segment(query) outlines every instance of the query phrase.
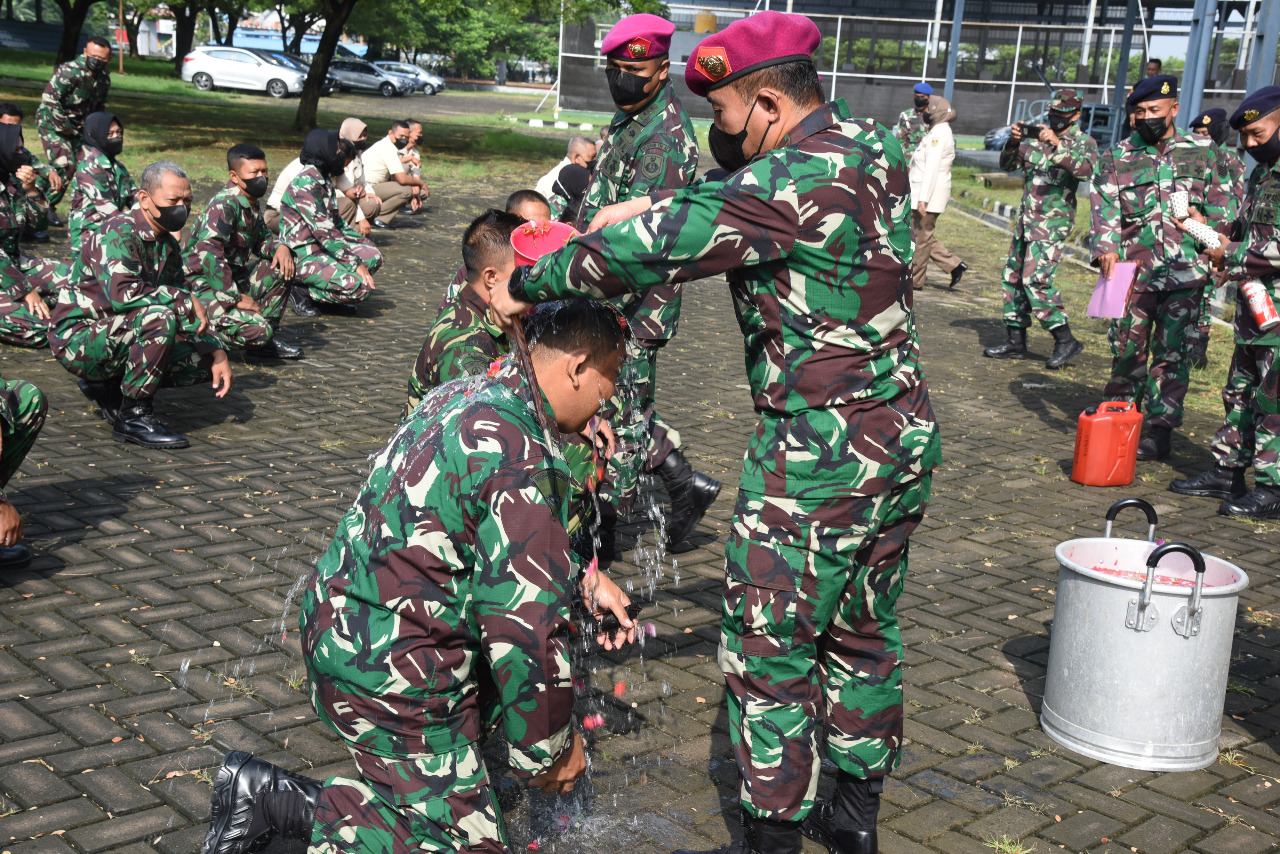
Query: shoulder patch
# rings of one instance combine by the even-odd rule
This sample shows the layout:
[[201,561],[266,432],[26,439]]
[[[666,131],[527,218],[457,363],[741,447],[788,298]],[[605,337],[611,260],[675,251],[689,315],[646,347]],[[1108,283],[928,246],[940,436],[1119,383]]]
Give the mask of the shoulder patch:
[[644,177],[650,179],[654,179],[659,177],[663,174],[665,167],[665,153],[661,150],[650,149],[645,151],[642,155],[640,166],[640,170]]

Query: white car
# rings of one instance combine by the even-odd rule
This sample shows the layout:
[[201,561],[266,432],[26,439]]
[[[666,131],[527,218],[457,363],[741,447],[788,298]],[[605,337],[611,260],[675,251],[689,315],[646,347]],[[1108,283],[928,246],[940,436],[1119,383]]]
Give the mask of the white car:
[[183,58],[182,79],[203,91],[210,91],[217,87],[264,92],[276,98],[301,93],[307,74],[291,64],[242,48],[207,45],[195,48]]
[[415,88],[432,95],[437,94],[445,88],[443,79],[426,71],[418,66],[411,64],[392,61],[378,61],[373,64],[384,71],[409,78],[414,81]]

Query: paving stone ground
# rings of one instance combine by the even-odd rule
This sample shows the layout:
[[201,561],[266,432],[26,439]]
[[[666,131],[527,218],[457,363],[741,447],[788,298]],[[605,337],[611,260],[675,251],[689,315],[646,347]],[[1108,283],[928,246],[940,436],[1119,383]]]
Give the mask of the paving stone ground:
[[[899,609],[907,645],[905,759],[886,790],[880,837],[886,854],[989,852],[999,839],[1036,851],[1244,854],[1273,850],[1280,839],[1279,587],[1276,570],[1280,528],[1218,518],[1211,503],[1166,492],[1168,478],[1205,466],[1214,418],[1193,414],[1176,444],[1174,465],[1144,464],[1133,487],[1103,491],[1068,481],[1076,415],[1099,398],[1097,346],[1073,369],[1053,375],[1034,362],[999,363],[977,355],[1000,334],[994,288],[1006,238],[957,214],[943,219],[942,236],[963,243],[974,270],[957,293],[933,284],[918,296],[926,368],[946,443],[929,516],[913,540],[912,573]],[[308,348],[306,361],[267,368],[236,362],[235,388],[222,402],[201,388],[163,391],[157,409],[169,424],[192,435],[192,448],[170,454],[115,443],[48,351],[0,350],[0,373],[36,381],[50,397],[49,425],[8,493],[24,514],[37,561],[0,582],[0,849],[12,852],[195,852],[207,821],[210,774],[227,748],[245,749],[309,775],[350,774],[353,764],[309,708],[298,651],[296,595],[397,417],[413,357],[458,255],[454,242],[473,213],[506,197],[441,186],[426,216],[398,219],[396,232],[376,234],[389,259],[376,293],[356,317],[287,318],[285,332]],[[736,323],[723,281],[690,286],[680,335],[661,355],[659,403],[699,466],[727,484],[687,555],[663,555],[643,518],[626,528],[637,546],[612,572],[645,601],[659,635],[621,655],[594,654],[584,661],[592,689],[582,708],[604,712],[608,726],[592,734],[592,778],[569,800],[522,796],[509,812],[513,843],[521,850],[536,838],[544,850],[652,853],[722,844],[736,831],[736,793],[716,650],[723,545],[743,448],[753,426]],[[1222,735],[1223,760],[1200,772],[1156,774],[1108,766],[1055,745],[1038,727],[1057,577],[1053,548],[1061,540],[1098,533],[1106,506],[1126,494],[1144,497],[1161,513],[1160,537],[1185,540],[1241,565],[1253,580],[1241,600]],[[1126,516],[1119,530],[1135,537],[1142,525]]]

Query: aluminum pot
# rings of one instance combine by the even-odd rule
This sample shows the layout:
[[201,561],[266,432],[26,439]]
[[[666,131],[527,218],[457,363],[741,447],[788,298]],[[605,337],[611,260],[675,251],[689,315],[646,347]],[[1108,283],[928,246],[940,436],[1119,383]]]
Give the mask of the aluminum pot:
[[[1132,497],[1115,503],[1106,514],[1106,536],[1063,541],[1055,551],[1060,568],[1041,721],[1044,731],[1057,742],[1081,754],[1123,767],[1154,771],[1190,771],[1206,767],[1216,762],[1239,593],[1249,585],[1242,569],[1218,558],[1206,557],[1185,543],[1155,543],[1156,512],[1148,503]],[[1148,519],[1148,541],[1111,538],[1112,522],[1127,507],[1141,508]]]

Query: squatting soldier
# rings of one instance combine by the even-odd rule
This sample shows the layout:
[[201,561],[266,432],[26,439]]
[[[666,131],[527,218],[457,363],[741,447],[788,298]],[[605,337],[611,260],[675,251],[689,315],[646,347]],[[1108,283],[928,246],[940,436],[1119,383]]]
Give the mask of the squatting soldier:
[[356,311],[356,303],[366,299],[375,286],[372,274],[380,268],[383,259],[377,247],[345,223],[338,212],[333,179],[344,172],[347,163],[355,154],[354,148],[340,146],[338,131],[314,129],[305,138],[300,158],[303,167],[290,184],[281,201],[280,218],[280,241],[292,250],[295,266],[292,300],[295,311],[304,316],[315,314],[313,300],[351,312]]
[[[577,300],[539,310],[526,321],[539,400],[510,361],[485,381],[448,384],[411,415],[373,462],[373,470],[315,571],[301,605],[302,643],[315,711],[352,752],[360,777],[312,781],[235,751],[226,756],[213,788],[211,825],[202,851],[208,854],[256,851],[275,835],[308,840],[312,853],[383,854],[393,851],[506,853],[510,848],[478,743],[484,725],[480,680],[490,680],[514,773],[547,793],[568,793],[586,768],[582,740],[572,726],[569,597],[573,573],[564,525],[566,468],[546,440],[535,405],[563,432],[581,431],[611,392],[623,357],[625,332],[607,306]],[[609,609],[626,622],[627,597],[595,571],[581,583],[600,614]]]
[[901,112],[894,128],[894,133],[900,142],[909,161],[913,152],[928,133],[930,127],[924,122],[923,113],[928,109],[934,90],[932,86],[925,82],[916,83],[913,90],[913,107]]
[[302,348],[280,339],[278,332],[294,269],[292,252],[266,228],[259,201],[268,188],[268,171],[264,152],[256,146],[240,142],[227,153],[229,176],[226,186],[213,197],[191,229],[185,246],[187,277],[195,294],[208,307],[210,331],[226,345],[244,346],[247,357],[296,360],[303,357]]
[[1190,201],[1210,222],[1221,223],[1230,215],[1229,176],[1215,146],[1175,127],[1173,121],[1178,109],[1176,78],[1161,74],[1138,83],[1127,100],[1133,111],[1135,133],[1101,155],[1092,197],[1092,257],[1104,275],[1110,275],[1116,262],[1124,260],[1139,264],[1125,318],[1113,326],[1114,355],[1111,377],[1103,393],[1108,400],[1131,401],[1147,411],[1137,454],[1139,460],[1163,459],[1170,453],[1172,431],[1181,424],[1188,381],[1187,330],[1194,324],[1208,273],[1194,238],[1178,229],[1171,220],[1170,194],[1187,191]]
[[185,280],[182,253],[174,236],[186,223],[191,199],[190,184],[184,172],[174,163],[160,160],[143,170],[138,201],[132,209],[113,215],[100,230],[86,232],[67,287],[60,291],[52,319],[49,342],[54,355],[70,372],[82,378],[80,388],[113,427],[113,438],[150,448],[177,449],[190,446],[186,437],[170,431],[153,415],[153,398],[162,386],[190,385],[211,378],[216,397],[224,397],[230,389],[232,377],[228,359],[217,338],[207,332],[208,316],[200,300],[192,296]]
[[[44,240],[48,238],[47,230],[51,223],[49,206],[62,195],[63,181],[61,174],[24,147],[23,152],[29,159],[29,164],[36,172],[35,187],[43,198],[43,204],[36,219],[27,223],[24,229],[24,235],[31,239]],[[0,102],[0,124],[22,125],[24,114],[21,108],[12,102]],[[61,221],[57,221],[56,225],[62,225]]]
[[[648,13],[624,17],[601,41],[610,95],[617,108],[596,163],[596,173],[584,195],[573,224],[584,232],[598,210],[604,206],[688,186],[695,177],[698,153],[694,129],[669,80],[670,62],[668,51],[675,28],[670,21]],[[666,284],[639,295],[621,294],[618,303],[631,324],[635,339],[620,385],[628,394],[610,403],[608,417],[618,425],[618,452],[610,459],[611,476],[599,532],[603,557],[612,557],[617,512],[629,512],[636,498],[642,470],[661,476],[672,503],[666,528],[669,546],[678,547],[692,531],[720,490],[720,483],[692,469],[680,451],[680,436],[654,412],[657,353],[677,332],[681,300],[681,284]]]
[[35,187],[36,173],[28,163],[19,126],[0,123],[0,341],[11,345],[37,348],[47,346],[50,312],[46,300],[52,300],[58,288],[65,284],[69,271],[68,266],[50,259],[35,258],[21,253],[20,242],[27,223],[37,218],[44,207],[44,197]]
[[[906,577],[909,536],[922,517],[941,447],[922,371],[912,305],[909,182],[903,149],[888,129],[870,120],[852,119],[843,100],[825,104],[812,56],[822,39],[815,25],[804,16],[767,11],[734,22],[697,46],[686,67],[685,82],[715,108],[710,150],[728,176],[678,191],[660,192],[607,209],[595,221],[603,229],[572,241],[494,294],[494,313],[513,319],[532,302],[580,293],[598,298],[726,273],[744,334],[749,382],[760,421],[746,453],[726,559],[720,662],[725,673],[732,742],[741,776],[746,838],[733,851],[797,854],[801,829],[833,850],[863,854],[876,851],[875,819],[883,778],[897,765],[902,748],[901,640],[894,608]],[[840,771],[835,799],[813,810],[822,743]]]
[[[1170,489],[1181,494],[1221,498],[1219,514],[1257,519],[1280,519],[1280,327],[1261,331],[1245,298],[1238,293],[1235,311],[1235,348],[1227,380],[1222,393],[1226,417],[1211,446],[1216,465],[1193,478],[1172,481]],[[1262,283],[1273,305],[1280,305],[1280,86],[1266,86],[1246,98],[1231,118],[1231,127],[1238,130],[1245,149],[1258,163],[1249,178],[1242,207],[1229,229],[1222,229],[1225,246],[1205,254],[1239,284],[1252,280]],[[1248,492],[1244,473],[1251,465],[1255,472],[1255,490]]]
[[[1227,143],[1230,127],[1225,109],[1215,108],[1203,112],[1192,121],[1189,128],[1193,134],[1210,139],[1219,150],[1219,155],[1225,162],[1231,178],[1230,198],[1234,200],[1242,199],[1246,190],[1245,163]],[[1190,346],[1189,364],[1192,369],[1201,370],[1208,366],[1207,349],[1212,325],[1210,302],[1214,289],[1212,280],[1202,292],[1201,302],[1196,325],[1191,329],[1189,334]]]
[[[36,112],[36,123],[49,163],[62,175],[61,191],[65,191],[72,179],[77,163],[87,115],[104,109],[110,87],[109,61],[111,57],[110,44],[105,38],[95,36],[88,39],[82,56],[58,66],[51,80],[44,90],[41,102]],[[49,200],[52,207],[61,199],[61,192],[56,191]]]
[[1077,127],[1083,100],[1073,88],[1056,91],[1049,108],[1048,123],[1037,139],[1023,138],[1020,125],[1013,125],[1010,138],[1001,151],[1000,165],[1005,171],[1024,170],[1024,193],[1003,275],[1002,286],[1007,342],[984,350],[984,356],[1005,359],[1026,359],[1026,332],[1033,318],[1054,336],[1055,347],[1045,367],[1059,369],[1085,348],[1071,333],[1061,297],[1053,281],[1066,242],[1075,223],[1078,184],[1092,180],[1099,153],[1095,141]]
[[73,257],[78,252],[84,232],[99,229],[106,220],[115,213],[128,210],[137,199],[137,188],[125,165],[117,159],[123,148],[123,125],[115,115],[107,112],[94,112],[86,121],[79,162],[75,169],[74,188],[68,220],[68,238]]
[[[43,392],[32,383],[20,380],[5,380],[0,377],[0,491],[5,488],[33,446],[45,422],[47,406]],[[21,543],[23,528],[21,516],[7,496],[0,492],[0,570],[18,569],[29,564],[33,556],[28,546]]]

